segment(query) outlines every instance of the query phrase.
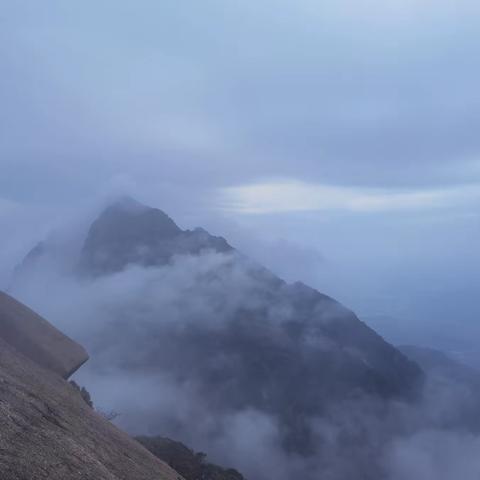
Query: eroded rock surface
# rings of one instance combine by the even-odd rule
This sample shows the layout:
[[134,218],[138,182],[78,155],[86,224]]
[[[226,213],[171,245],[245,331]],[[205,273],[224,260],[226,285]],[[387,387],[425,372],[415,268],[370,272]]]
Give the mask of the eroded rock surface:
[[85,351],[29,309],[2,293],[0,297],[0,480],[182,480],[181,476],[151,454],[138,443],[94,411],[83,400],[77,390],[62,377],[86,359]]
[[88,360],[88,355],[84,348],[65,335],[32,310],[5,293],[0,291],[0,338],[34,362],[56,373],[64,378],[68,378],[84,363]]

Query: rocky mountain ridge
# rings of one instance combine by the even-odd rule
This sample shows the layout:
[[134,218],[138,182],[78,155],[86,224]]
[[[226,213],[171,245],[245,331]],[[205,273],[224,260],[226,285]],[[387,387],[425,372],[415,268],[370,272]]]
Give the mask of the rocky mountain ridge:
[[[104,375],[105,365],[131,380],[150,378],[149,392],[160,385],[158,403],[149,400],[147,412],[126,404],[113,405],[117,409],[122,409],[127,428],[168,436],[196,446],[208,442],[202,450],[218,449],[216,458],[223,458],[222,444],[228,449],[228,426],[238,418],[258,416],[272,428],[276,446],[283,454],[312,458],[324,455],[326,440],[316,427],[325,420],[337,422],[335,412],[352,404],[370,403],[380,415],[389,401],[413,402],[421,395],[424,382],[422,370],[397,349],[386,342],[350,310],[333,299],[299,282],[289,284],[235,250],[223,238],[213,236],[201,229],[182,230],[165,213],[130,200],[123,200],[106,208],[90,226],[78,256],[69,260],[74,270],[58,277],[59,285],[67,284],[76,291],[84,292],[91,288],[101,303],[96,310],[96,332],[89,348],[95,355],[89,367],[92,377]],[[54,247],[47,242],[23,263],[20,277],[28,278],[30,269],[48,258]],[[163,391],[172,396],[190,397],[182,414],[166,411],[161,396]],[[344,433],[339,448],[357,444]],[[243,471],[248,465],[233,463]],[[82,318],[79,304],[79,323],[89,320]],[[108,299],[99,295],[103,288]],[[256,475],[263,480],[265,473]]]

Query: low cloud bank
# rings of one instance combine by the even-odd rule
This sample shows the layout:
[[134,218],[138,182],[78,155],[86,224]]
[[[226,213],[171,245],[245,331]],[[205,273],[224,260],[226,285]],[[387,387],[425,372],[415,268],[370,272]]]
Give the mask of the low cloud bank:
[[[415,403],[381,400],[364,394],[333,404],[326,402],[324,409],[302,411],[300,416],[279,415],[275,405],[282,402],[294,405],[304,393],[299,391],[275,391],[275,386],[268,386],[272,365],[250,363],[260,350],[281,346],[286,340],[277,327],[291,320],[292,312],[288,302],[271,302],[270,283],[265,281],[266,271],[236,255],[205,252],[200,255],[175,257],[169,265],[147,268],[131,266],[121,272],[96,278],[79,277],[73,273],[74,265],[47,254],[15,279],[11,292],[88,348],[92,360],[78,373],[77,381],[88,387],[99,409],[119,411],[118,423],[133,434],[166,435],[206,452],[214,461],[237,468],[251,480],[279,479],[340,480],[355,478],[399,480],[408,479],[477,479],[480,472],[477,450],[480,445],[479,426],[470,420],[476,415],[476,392],[467,385],[427,381],[422,399]],[[309,345],[324,351],[335,348],[330,341],[312,333],[302,344],[306,357],[310,354]],[[251,318],[239,319],[238,311],[261,311],[263,322]],[[278,357],[277,372],[288,373],[288,359]],[[250,375],[247,383],[233,376]],[[238,386],[249,385],[250,391],[240,391]],[[245,369],[245,364],[254,365],[255,369]],[[80,247],[70,244],[72,251]]]

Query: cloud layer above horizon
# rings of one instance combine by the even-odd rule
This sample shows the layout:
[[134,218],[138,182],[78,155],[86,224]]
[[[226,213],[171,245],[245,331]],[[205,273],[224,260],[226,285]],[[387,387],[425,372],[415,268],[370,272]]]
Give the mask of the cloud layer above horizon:
[[[77,4],[54,1],[47,7],[25,0],[4,7],[1,17],[1,125],[2,191],[6,197],[42,198],[49,195],[87,195],[117,174],[126,174],[141,183],[146,180],[212,188],[240,185],[277,178],[344,186],[437,188],[480,181],[480,142],[475,128],[480,114],[475,46],[479,39],[477,3],[469,1],[450,2],[370,0],[361,7],[351,0],[314,2],[310,0],[253,3],[210,0],[201,3],[155,2],[84,2]],[[31,193],[31,176],[50,185]]]
[[[76,3],[53,0],[46,6],[32,0],[21,0],[3,5],[0,21],[0,229],[5,233],[0,243],[0,281],[5,284],[13,267],[23,254],[53,227],[81,211],[78,205],[112,192],[127,191],[147,203],[163,208],[185,226],[204,225],[289,279],[303,279],[348,303],[361,313],[381,313],[421,322],[473,322],[477,314],[472,287],[479,279],[475,270],[479,233],[480,137],[476,131],[480,114],[479,75],[480,5],[473,1],[368,0],[360,4],[354,0],[233,2],[206,0],[202,2],[107,0]],[[313,275],[311,258],[326,258]]]

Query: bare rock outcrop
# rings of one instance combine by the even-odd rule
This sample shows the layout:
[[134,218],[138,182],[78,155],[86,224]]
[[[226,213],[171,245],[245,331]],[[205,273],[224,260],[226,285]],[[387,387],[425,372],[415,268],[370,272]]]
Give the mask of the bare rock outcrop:
[[0,479],[5,480],[182,480],[181,476],[167,465],[155,457],[138,443],[90,408],[81,397],[76,389],[63,378],[87,359],[84,350],[26,307],[3,293],[0,297]]
[[68,378],[84,363],[88,360],[88,354],[82,347],[61,332],[36,313],[7,294],[0,291],[0,338],[29,359],[64,378]]

